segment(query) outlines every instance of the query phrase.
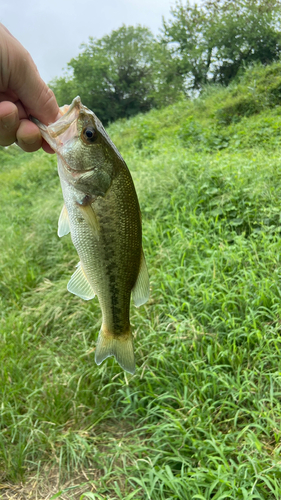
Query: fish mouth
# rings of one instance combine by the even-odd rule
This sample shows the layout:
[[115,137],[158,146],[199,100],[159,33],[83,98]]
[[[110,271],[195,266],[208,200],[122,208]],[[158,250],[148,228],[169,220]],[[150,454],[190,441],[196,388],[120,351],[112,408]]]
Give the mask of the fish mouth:
[[62,113],[62,117],[56,122],[48,126],[48,130],[50,135],[54,139],[63,134],[65,140],[65,132],[70,129],[72,124],[76,121],[80,113],[82,104],[80,96],[76,96],[78,97],[74,98],[70,106],[66,105],[61,108],[60,109]]
[[51,147],[54,151],[58,153],[59,148],[64,145],[69,141],[75,139],[78,135],[77,123],[79,115],[83,106],[81,102],[80,96],[76,96],[72,101],[71,105],[66,105],[60,108],[60,111],[62,115],[57,121],[47,126],[43,124],[34,117],[30,117],[31,121],[33,121],[38,127],[42,135],[45,140]]

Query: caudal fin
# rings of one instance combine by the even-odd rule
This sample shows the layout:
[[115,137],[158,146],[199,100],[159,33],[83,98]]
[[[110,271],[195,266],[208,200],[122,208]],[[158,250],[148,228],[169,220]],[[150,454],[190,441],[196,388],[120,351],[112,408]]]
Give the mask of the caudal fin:
[[99,366],[107,357],[114,356],[116,360],[123,369],[129,373],[134,374],[135,370],[135,362],[133,346],[133,336],[130,330],[126,335],[122,336],[114,336],[104,332],[103,326],[102,326],[98,337],[95,354],[95,361]]

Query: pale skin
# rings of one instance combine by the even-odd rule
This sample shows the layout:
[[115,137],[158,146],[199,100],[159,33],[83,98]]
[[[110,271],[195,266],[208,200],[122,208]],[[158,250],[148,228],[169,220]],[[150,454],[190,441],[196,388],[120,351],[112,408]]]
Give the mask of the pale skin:
[[41,78],[35,64],[27,50],[22,46],[4,26],[0,22],[0,146],[8,146],[16,142],[25,152],[34,152],[42,147],[47,152],[51,153],[53,152],[49,145],[43,140],[39,129],[35,124],[28,119],[30,115],[36,118],[41,122],[47,125],[57,120],[60,116],[59,108],[53,93]]

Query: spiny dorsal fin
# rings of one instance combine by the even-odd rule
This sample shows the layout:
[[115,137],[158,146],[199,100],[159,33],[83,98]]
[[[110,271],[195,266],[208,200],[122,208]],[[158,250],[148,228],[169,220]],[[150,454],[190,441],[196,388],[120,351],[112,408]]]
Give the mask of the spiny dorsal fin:
[[84,272],[80,262],[79,262],[76,270],[69,281],[67,286],[67,290],[85,300],[89,300],[95,297],[95,293],[86,276]]
[[59,218],[58,225],[58,236],[61,237],[66,235],[70,232],[69,219],[67,210],[65,204],[64,204],[61,211]]
[[148,300],[149,296],[149,277],[147,268],[143,251],[143,249],[141,255],[141,260],[139,273],[135,284],[132,290],[132,295],[135,305],[138,307],[142,305]]

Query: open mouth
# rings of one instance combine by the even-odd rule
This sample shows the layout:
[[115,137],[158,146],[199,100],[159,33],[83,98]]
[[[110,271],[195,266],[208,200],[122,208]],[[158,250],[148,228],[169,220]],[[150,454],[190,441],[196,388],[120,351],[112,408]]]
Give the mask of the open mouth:
[[[70,130],[75,122],[76,122],[80,112],[81,108],[81,100],[78,95],[72,102],[70,106],[64,106],[61,108],[62,116],[58,121],[48,126],[48,132],[52,138],[57,138],[58,136],[63,136],[63,138],[66,139],[65,132]],[[65,144],[65,140],[61,141]]]
[[57,152],[59,147],[64,146],[69,140],[73,140],[78,134],[77,127],[77,120],[81,110],[81,100],[78,95],[72,102],[70,106],[63,106],[61,109],[62,114],[61,118],[54,123],[48,126],[44,125],[35,118],[31,117],[31,120],[37,125],[41,132],[42,136],[51,147]]

